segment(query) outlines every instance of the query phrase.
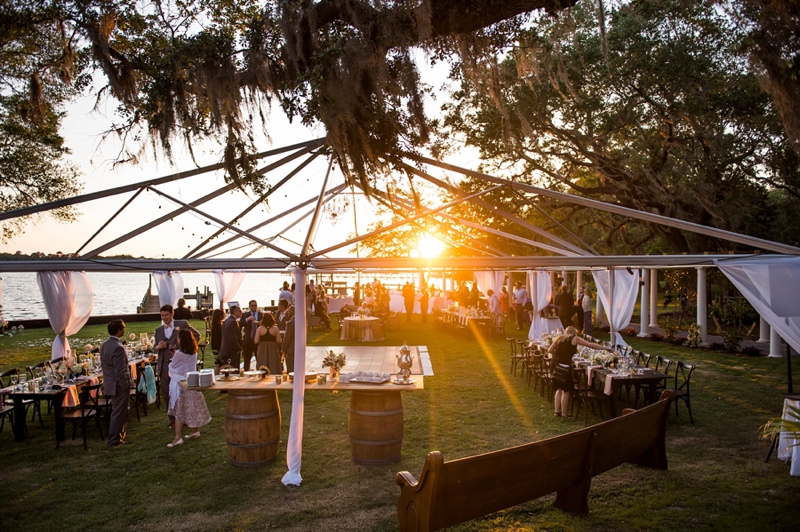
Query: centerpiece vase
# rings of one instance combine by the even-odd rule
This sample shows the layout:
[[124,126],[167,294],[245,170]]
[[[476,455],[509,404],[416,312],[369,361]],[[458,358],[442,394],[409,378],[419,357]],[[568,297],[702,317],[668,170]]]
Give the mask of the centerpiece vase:
[[330,368],[329,366],[330,378],[333,379],[338,379],[340,373],[340,369],[332,366]]

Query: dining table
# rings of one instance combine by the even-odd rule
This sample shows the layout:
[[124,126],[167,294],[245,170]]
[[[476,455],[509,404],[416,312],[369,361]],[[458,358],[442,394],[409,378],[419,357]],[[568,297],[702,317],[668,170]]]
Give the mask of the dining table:
[[589,386],[593,386],[594,382],[599,382],[602,387],[604,394],[610,396],[610,418],[619,416],[617,400],[621,386],[634,385],[646,390],[646,397],[649,404],[653,404],[658,400],[657,393],[659,383],[664,382],[671,377],[670,375],[645,368],[636,368],[637,373],[623,374],[615,369],[605,368],[601,366],[593,366],[587,361],[578,361],[579,365],[585,368],[589,376]]
[[376,317],[361,317],[357,315],[344,318],[342,322],[341,340],[354,340],[362,342],[370,342],[384,340],[385,338],[381,324],[380,319]]
[[99,383],[98,377],[79,377],[78,379],[53,386],[34,386],[33,390],[30,386],[31,381],[22,386],[11,386],[0,390],[0,394],[12,400],[14,410],[12,428],[16,442],[21,442],[26,439],[27,427],[27,415],[25,401],[30,400],[46,401],[52,404],[54,416],[56,420],[56,441],[63,441],[65,437],[65,427],[60,414],[66,408],[79,405],[79,388],[87,384],[95,384]]

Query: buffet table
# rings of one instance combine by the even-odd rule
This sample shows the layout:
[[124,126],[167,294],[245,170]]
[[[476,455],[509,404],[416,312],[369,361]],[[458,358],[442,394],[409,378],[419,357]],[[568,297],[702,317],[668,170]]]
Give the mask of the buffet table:
[[[316,375],[322,372],[321,361],[326,351],[345,352],[348,360],[343,372],[366,371],[392,373],[397,371],[394,355],[400,351],[398,346],[362,347],[313,346],[307,349],[306,374],[314,377],[313,382],[305,382],[306,391],[334,391],[351,392],[348,422],[352,460],[358,465],[381,465],[399,461],[402,447],[404,416],[401,393],[424,390],[424,376],[433,375],[427,350],[424,346],[410,346],[415,358],[411,370],[413,383],[397,385],[390,382],[378,383],[344,383],[329,378],[325,383],[316,383]],[[278,391],[292,392],[294,384],[289,382],[276,383],[274,375],[261,379],[241,378],[237,380],[218,380],[215,385],[208,387],[187,387],[185,381],[180,384],[190,390],[227,390],[227,401],[225,419],[226,436],[231,464],[242,467],[256,467],[276,459],[279,450],[281,423],[281,414],[277,396]]]

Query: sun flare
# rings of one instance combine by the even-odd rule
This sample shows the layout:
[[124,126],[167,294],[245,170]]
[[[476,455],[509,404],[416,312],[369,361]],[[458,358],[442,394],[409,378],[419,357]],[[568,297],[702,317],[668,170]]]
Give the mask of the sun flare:
[[426,258],[433,258],[438,256],[446,247],[444,243],[432,236],[426,234],[421,237],[418,242],[417,247],[421,257]]

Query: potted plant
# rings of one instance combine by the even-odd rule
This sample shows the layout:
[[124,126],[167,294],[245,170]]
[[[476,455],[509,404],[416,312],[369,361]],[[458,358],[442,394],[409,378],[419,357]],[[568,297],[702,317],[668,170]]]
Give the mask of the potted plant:
[[325,368],[329,368],[331,378],[337,378],[342,367],[346,366],[346,355],[343,353],[336,354],[333,350],[329,350],[323,360],[322,367]]

